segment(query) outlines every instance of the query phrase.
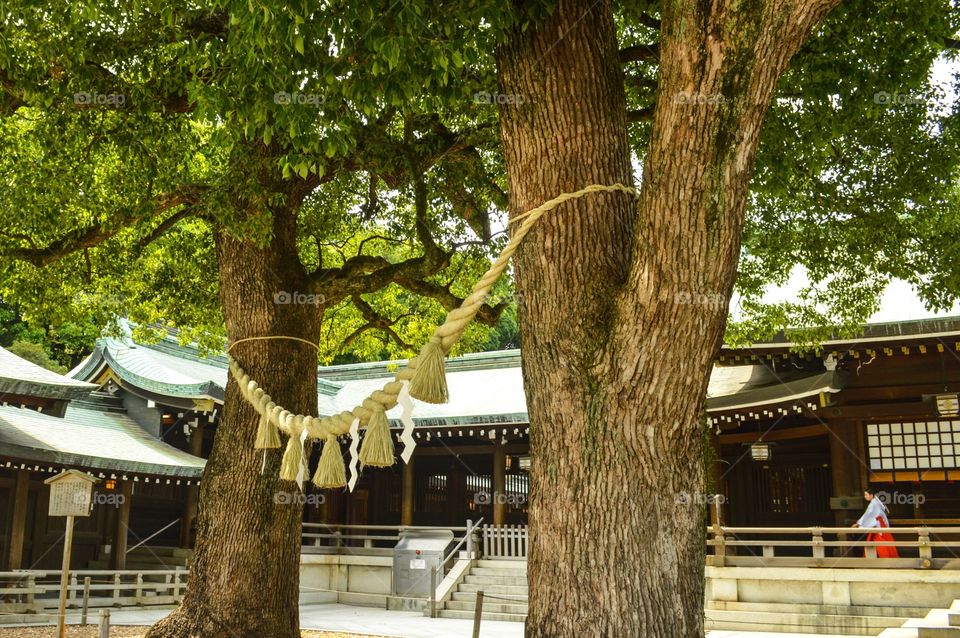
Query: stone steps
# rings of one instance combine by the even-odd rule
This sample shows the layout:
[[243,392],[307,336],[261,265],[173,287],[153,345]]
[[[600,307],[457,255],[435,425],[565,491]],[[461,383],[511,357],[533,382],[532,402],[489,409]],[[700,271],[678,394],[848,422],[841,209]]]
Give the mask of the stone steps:
[[942,638],[960,637],[960,600],[955,600],[949,609],[932,609],[922,618],[915,618],[908,620],[901,628],[885,629],[878,637],[883,638]]
[[[484,620],[515,622],[525,622],[526,618],[526,614],[489,613],[485,610],[482,616]],[[438,612],[438,616],[442,618],[468,619],[471,620],[475,617],[475,611],[464,611],[443,609]]]
[[502,576],[474,576],[472,573],[465,576],[464,581],[466,583],[484,585],[503,585],[526,586],[526,579],[520,579],[516,577]]
[[479,560],[470,570],[452,593],[450,599],[445,601],[438,616],[448,618],[473,619],[475,615],[477,592],[482,591],[484,595],[482,617],[486,620],[496,620],[512,622],[524,622],[527,614],[527,574],[525,561],[511,561]]
[[[516,591],[511,592],[491,591],[488,589],[484,589],[483,594],[486,598],[483,600],[494,600],[506,602],[509,601],[516,601],[519,603],[527,604],[527,591],[518,592]],[[462,590],[453,592],[453,600],[477,600],[477,591],[464,591]],[[507,588],[503,584],[501,587]],[[519,587],[514,589],[520,589]]]
[[474,595],[481,590],[486,594],[502,595],[507,596],[522,596],[526,597],[528,589],[526,585],[492,585],[485,583],[460,583],[460,586],[457,588],[458,592],[466,593]]
[[526,580],[526,570],[497,568],[491,567],[473,567],[470,572],[472,576],[485,577],[510,578]]
[[[493,599],[489,599],[485,597],[483,604],[484,619],[488,614],[509,614],[526,616],[528,612],[528,608],[526,604],[512,604]],[[475,612],[475,597],[474,600],[465,601],[455,600],[446,602],[444,606],[445,610],[453,610]]]
[[527,560],[507,560],[485,559],[481,559],[476,562],[475,568],[491,568],[503,570],[517,570],[522,571],[525,575],[527,571]]

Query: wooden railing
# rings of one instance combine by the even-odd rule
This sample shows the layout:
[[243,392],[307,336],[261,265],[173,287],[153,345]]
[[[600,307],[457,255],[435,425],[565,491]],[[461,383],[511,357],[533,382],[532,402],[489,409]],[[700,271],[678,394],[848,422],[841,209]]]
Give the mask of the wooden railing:
[[[84,605],[84,600],[91,607],[165,605],[176,604],[182,599],[188,573],[187,569],[180,568],[172,570],[84,570],[71,571],[67,592],[67,608],[78,609]],[[60,589],[60,571],[19,570],[0,573],[0,614],[30,614],[42,617],[56,614]]]
[[460,540],[470,527],[466,526],[453,527],[421,526],[350,525],[331,525],[320,523],[303,523],[303,541],[302,552],[307,553],[321,553],[379,555],[392,555],[394,547],[406,531],[450,530],[454,533],[454,540]]
[[527,525],[517,525],[495,526],[489,525],[482,527],[481,537],[482,541],[482,552],[484,557],[503,559],[525,560],[528,554],[529,542],[529,530]]
[[[713,550],[707,556],[708,565],[720,566],[819,567],[891,567],[935,569],[960,567],[960,527],[895,527],[882,530],[894,537],[894,541],[867,541],[865,536],[874,530],[845,527],[730,527],[715,525],[709,527],[707,545]],[[877,547],[895,546],[900,554],[900,558],[877,558]]]

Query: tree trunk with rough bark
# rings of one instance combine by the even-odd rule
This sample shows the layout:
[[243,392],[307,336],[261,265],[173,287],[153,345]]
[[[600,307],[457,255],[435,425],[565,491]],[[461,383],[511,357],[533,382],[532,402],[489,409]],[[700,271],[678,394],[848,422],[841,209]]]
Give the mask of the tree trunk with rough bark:
[[[302,509],[299,499],[287,497],[298,492],[297,484],[277,479],[285,436],[279,450],[268,450],[263,471],[263,452],[253,448],[259,418],[253,407],[243,399],[233,378],[227,384],[224,413],[216,431],[213,449],[202,479],[196,546],[185,597],[179,608],[149,631],[148,638],[299,638],[298,596]],[[221,233],[217,237],[221,297],[230,342],[252,336],[285,335],[315,341],[319,332],[321,309],[315,305],[275,302],[275,294],[309,291],[308,279],[297,257],[295,215],[279,213],[275,217],[273,241],[264,249]],[[240,343],[230,352],[240,364],[279,404],[296,413],[317,414],[316,377],[317,352],[308,345],[285,339]]]
[[[738,259],[742,222],[759,132],[778,77],[812,28],[838,0],[774,1],[662,2],[659,90],[639,204],[623,194],[594,195],[563,205],[540,220],[518,253],[515,276],[522,297],[521,322],[524,380],[531,423],[532,464],[530,582],[526,636],[703,636],[704,486],[702,406],[712,361],[721,341]],[[564,0],[545,23],[516,36],[497,53],[501,93],[523,98],[501,101],[501,127],[510,187],[510,212],[517,215],[559,194],[594,184],[633,183],[623,83],[611,6],[607,1]]]

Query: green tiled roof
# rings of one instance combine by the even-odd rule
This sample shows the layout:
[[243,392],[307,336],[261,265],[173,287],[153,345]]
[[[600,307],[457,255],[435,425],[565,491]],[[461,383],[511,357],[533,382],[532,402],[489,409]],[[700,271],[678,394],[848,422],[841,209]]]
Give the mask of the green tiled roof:
[[157,440],[122,412],[111,412],[70,405],[63,419],[28,409],[0,405],[0,453],[3,457],[46,464],[156,476],[198,478],[202,473],[206,461]]
[[0,347],[0,401],[7,395],[18,395],[59,400],[68,400],[85,396],[95,389],[95,385],[53,372],[19,357]]
[[[459,425],[493,423],[525,423],[528,419],[521,369],[521,355],[519,349],[471,354],[448,359],[446,363],[450,402],[439,406],[415,401],[414,420],[423,425]],[[158,344],[146,345],[112,339],[101,339],[94,355],[70,374],[82,379],[94,379],[107,364],[120,379],[158,394],[177,397],[207,397],[222,402],[227,376],[226,358],[221,356],[200,357],[194,347],[181,345],[171,335]],[[731,367],[714,367],[707,392],[707,409],[713,411],[778,402],[821,392],[836,392],[843,388],[844,380],[833,373],[826,374],[822,367],[775,377],[764,365],[744,365]],[[374,390],[384,386],[407,361],[401,360],[318,367],[318,414],[327,415],[352,409]],[[868,326],[864,334],[914,334],[929,330],[958,329],[960,318]],[[269,393],[270,379],[257,379]],[[388,413],[396,425],[399,408]]]

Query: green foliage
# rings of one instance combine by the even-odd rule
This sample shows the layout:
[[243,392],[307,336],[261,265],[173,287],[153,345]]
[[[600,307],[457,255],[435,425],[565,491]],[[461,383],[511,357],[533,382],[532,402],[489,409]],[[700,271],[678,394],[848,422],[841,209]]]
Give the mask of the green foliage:
[[69,369],[65,366],[61,365],[52,359],[41,344],[35,343],[28,341],[17,340],[6,350],[20,357],[47,369],[64,375]]
[[[728,321],[727,341],[740,344],[766,338],[785,328],[800,342],[816,342],[834,331],[846,334],[857,329],[876,311],[883,288],[893,277],[910,281],[929,308],[947,309],[960,297],[960,211],[956,190],[960,151],[958,132],[957,77],[950,78],[950,91],[936,85],[931,75],[934,63],[957,59],[960,16],[951,0],[920,0],[908,3],[889,0],[842,3],[802,48],[781,80],[764,125],[748,207],[738,282],[740,319]],[[618,24],[623,45],[655,51],[659,2],[645,1],[618,6]],[[637,112],[675,96],[656,96],[656,57],[625,64],[627,107]],[[797,265],[805,269],[811,283],[793,302],[765,303],[760,300],[770,285],[783,285]],[[650,123],[641,121],[631,126],[631,144],[641,161],[646,151]]]
[[[430,282],[465,290],[501,243],[488,237],[492,219],[506,204],[496,131],[496,107],[473,98],[476,92],[496,90],[493,53],[498,38],[520,18],[504,3],[384,2],[313,5],[274,1],[256,4],[219,1],[201,9],[190,3],[149,1],[126,7],[103,1],[34,3],[11,2],[0,41],[0,170],[9,185],[0,195],[0,294],[20,304],[31,323],[59,325],[87,317],[104,326],[123,314],[139,326],[139,337],[169,326],[208,348],[217,348],[224,332],[213,237],[222,231],[264,246],[271,241],[273,217],[296,211],[301,261],[326,299],[330,357],[343,350],[338,340],[371,323],[396,323],[398,336],[387,351],[407,354],[444,311],[428,294],[400,293],[386,282],[358,294],[330,287],[337,269],[356,256],[377,257],[381,266],[419,258],[434,240],[448,256],[426,271]],[[429,196],[424,220],[418,220],[412,189],[421,179]],[[356,345],[361,356],[371,355],[378,348],[365,331]],[[352,305],[366,298],[379,315],[373,322]],[[457,257],[458,247],[482,246]],[[341,279],[362,278],[351,270]],[[433,236],[424,240],[421,222]]]
[[[960,27],[956,12],[943,0],[905,3],[871,0],[839,7],[801,51],[781,81],[762,135],[744,237],[738,289],[743,296],[744,321],[731,325],[731,340],[759,339],[779,329],[798,328],[793,337],[801,341],[821,340],[833,325],[848,334],[878,309],[880,294],[892,277],[910,281],[929,308],[948,309],[960,296],[960,262],[957,258],[960,218],[956,189],[960,152],[956,77],[949,92],[934,84],[931,73],[936,60],[955,59],[955,54],[943,48]],[[792,303],[762,304],[760,298],[767,284],[783,284],[797,265],[804,267],[812,284]]]
[[[445,293],[463,296],[504,240],[488,234],[507,205],[495,105],[474,96],[496,90],[494,50],[512,29],[526,29],[552,11],[556,3],[440,2],[298,4],[277,0],[255,3],[217,1],[210,5],[148,0],[127,7],[99,0],[38,3],[19,0],[8,4],[0,46],[0,167],[7,186],[0,194],[0,294],[18,304],[31,325],[62,325],[83,320],[102,327],[122,313],[149,333],[152,326],[178,327],[183,337],[217,348],[224,331],[213,237],[224,232],[267,246],[277,214],[296,213],[299,257],[325,299],[324,360],[410,355],[451,304]],[[799,328],[798,338],[816,340],[826,325],[852,331],[874,311],[882,286],[894,276],[911,281],[929,307],[949,307],[960,289],[956,170],[960,159],[955,94],[941,92],[929,81],[932,64],[955,51],[959,17],[948,0],[871,0],[838,8],[801,51],[782,80],[763,132],[745,229],[738,291],[744,316],[728,326],[732,342],[761,338],[785,327]],[[656,95],[659,3],[645,0],[616,6],[620,44],[650,51],[624,67],[634,155],[642,162],[650,130],[648,120]],[[362,280],[369,270],[346,270],[359,259],[384,267],[427,258],[432,240],[448,255],[409,282],[398,276],[357,291],[331,283]],[[493,331],[472,326],[460,349],[517,345],[516,325],[510,308]],[[765,287],[784,282],[796,264],[805,267],[813,284],[794,303],[760,303]],[[418,183],[426,191],[424,206],[417,208]]]
[[[56,371],[66,370],[76,365],[90,352],[95,341],[101,329],[88,320],[60,324],[55,328],[29,324],[23,318],[16,307],[0,299],[0,345],[38,364]],[[27,352],[26,356],[18,351]]]

